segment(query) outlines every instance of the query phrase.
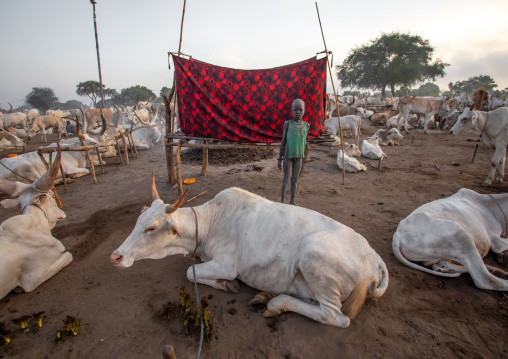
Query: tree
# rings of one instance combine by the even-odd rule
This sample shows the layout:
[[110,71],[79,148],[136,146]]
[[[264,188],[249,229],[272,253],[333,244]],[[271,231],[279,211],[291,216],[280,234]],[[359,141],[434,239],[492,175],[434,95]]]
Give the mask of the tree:
[[417,92],[417,96],[430,96],[435,97],[439,96],[440,92],[440,90],[438,86],[434,84],[430,83],[427,83],[420,86]]
[[450,64],[444,63],[441,59],[431,62],[434,49],[427,40],[423,39],[419,36],[408,33],[401,33],[393,32],[382,36],[366,44],[351,50],[342,65],[336,65],[337,76],[341,83],[341,87],[354,87],[364,89],[375,89],[380,90],[384,98],[386,86],[390,86],[392,96],[395,96],[395,86],[408,87],[429,80],[435,81],[437,77],[445,76],[444,68]]
[[84,105],[83,104],[83,103],[79,101],[75,100],[68,100],[68,101],[64,103],[60,102],[56,102],[55,105],[60,108],[65,109],[77,109]]
[[478,89],[478,88],[483,87],[487,92],[491,93],[495,87],[499,87],[495,82],[490,76],[486,75],[480,75],[478,76],[471,77],[467,80],[462,81],[458,81],[455,83],[451,82],[447,85],[452,92],[456,92],[458,91],[466,95],[470,95]]
[[58,99],[55,95],[53,89],[47,88],[33,87],[31,92],[25,97],[25,102],[33,107],[38,109],[43,112],[44,112],[53,107],[55,103]]
[[[77,85],[76,93],[81,96],[88,96],[92,101],[96,108],[97,102],[101,95],[100,87],[100,83],[96,81],[90,80],[88,81],[82,82]],[[115,89],[111,89],[105,88],[105,86],[103,83],[103,92],[105,98],[109,97],[113,97],[117,95],[117,91]]]
[[162,95],[167,95],[165,96],[169,95],[169,94],[171,90],[171,88],[165,87],[166,86],[162,87],[161,91],[160,92],[160,97],[162,97]]
[[120,94],[113,99],[124,104],[135,104],[140,101],[146,101],[157,97],[152,91],[147,88],[143,86],[136,85],[125,89],[122,89]]

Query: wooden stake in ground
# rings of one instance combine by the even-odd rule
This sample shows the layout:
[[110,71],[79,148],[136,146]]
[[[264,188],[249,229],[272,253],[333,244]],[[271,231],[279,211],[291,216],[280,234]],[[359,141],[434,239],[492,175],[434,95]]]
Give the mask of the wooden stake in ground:
[[475,156],[476,156],[479,145],[480,144],[476,144],[475,150],[474,153],[472,160],[471,164],[472,163],[474,163]]
[[325,49],[325,53],[327,57],[327,63],[329,72],[331,79],[332,86],[337,106],[337,111],[339,127],[339,131],[340,135],[342,152],[342,160],[343,166],[342,164],[343,171],[342,169],[343,175],[343,185],[345,185],[345,167],[344,146],[343,135],[341,127],[340,118],[339,104],[333,81],[333,75],[329,61],[328,52],[321,23],[317,2],[315,3],[318,16],[319,23],[321,31]]
[[[208,150],[209,149],[205,148],[203,150],[203,161],[201,174],[202,176],[206,176],[207,172],[208,162]],[[207,144],[208,142],[209,141],[204,141],[204,144]]]

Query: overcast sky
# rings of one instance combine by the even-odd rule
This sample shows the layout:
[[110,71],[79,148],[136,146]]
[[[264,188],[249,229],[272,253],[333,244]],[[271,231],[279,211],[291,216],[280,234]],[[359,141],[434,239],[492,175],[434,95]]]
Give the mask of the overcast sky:
[[[320,0],[318,5],[327,47],[333,54],[334,65],[340,64],[352,48],[363,45],[385,33],[396,31],[417,34],[428,40],[435,49],[435,56],[450,64],[446,69],[446,76],[435,83],[443,90],[448,90],[447,84],[479,75],[490,75],[496,82],[500,90],[508,87],[508,39],[508,0],[486,0],[482,2],[466,0],[428,0],[424,2],[387,0],[340,1]],[[90,99],[76,95],[76,84],[90,80],[99,81],[93,19],[93,8],[89,0],[2,0],[0,4],[2,44],[0,88],[0,107],[7,108],[9,102],[15,107],[24,104],[25,96],[35,87],[50,87],[61,102],[75,99],[90,104]],[[314,0],[187,0],[183,30],[182,52],[202,61],[226,67],[248,69],[269,68],[294,63],[314,56],[324,49]],[[168,51],[178,51],[183,0],[97,0],[96,9],[103,82],[107,88],[122,89],[137,85],[145,86],[158,95],[163,86],[171,87],[174,69],[168,70]],[[330,80],[327,92],[332,92]],[[337,89],[339,83],[334,79]]]

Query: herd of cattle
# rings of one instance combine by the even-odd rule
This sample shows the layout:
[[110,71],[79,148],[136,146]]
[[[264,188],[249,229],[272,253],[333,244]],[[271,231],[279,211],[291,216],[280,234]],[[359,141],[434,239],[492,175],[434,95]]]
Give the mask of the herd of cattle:
[[[347,226],[309,209],[274,202],[238,188],[225,189],[204,205],[181,209],[185,194],[173,205],[166,204],[160,199],[152,176],[152,203],[140,215],[132,232],[119,248],[110,255],[111,261],[118,267],[131,267],[136,260],[151,258],[156,259],[176,254],[188,255],[194,252],[203,261],[187,270],[187,279],[219,289],[236,293],[240,289],[237,279],[263,292],[250,303],[265,304],[264,317],[270,317],[286,311],[292,311],[323,323],[345,328],[360,310],[367,295],[377,298],[383,295],[389,283],[387,267],[365,238]],[[508,291],[508,273],[483,263],[482,259],[490,249],[498,254],[498,261],[504,266],[508,265],[508,194],[484,195],[462,188],[456,195],[423,205],[401,221],[393,237],[392,246],[395,256],[405,265],[431,274],[450,277],[469,272],[478,288]],[[469,129],[479,135],[484,143],[495,149],[491,171],[484,185],[503,180],[506,149],[508,142],[508,108],[502,107],[486,112],[460,105],[457,98],[423,98],[408,96],[382,104],[356,103],[342,104],[329,97],[328,112],[325,128],[334,137],[339,129],[353,131],[356,143],[343,146],[347,161],[342,162],[342,149],[338,154],[336,163],[351,172],[367,170],[354,156],[382,159],[385,155],[379,145],[395,144],[402,136],[399,131],[402,125],[407,133],[410,125],[423,128],[426,134],[435,117],[454,119],[455,123],[448,131],[454,135]],[[47,171],[45,165],[26,175],[35,181],[31,184],[23,184],[12,174],[0,172],[0,191],[11,197],[0,202],[3,207],[20,206],[22,214],[8,219],[0,225],[0,300],[12,290],[31,291],[64,267],[72,260],[72,256],[51,233],[51,228],[66,215],[57,207],[51,188],[57,179],[59,164],[64,164],[65,146],[78,146],[70,139],[56,144],[58,155]],[[99,111],[94,121],[83,111],[81,119],[86,128],[80,138],[87,144],[109,144],[106,140],[129,127],[121,124],[124,117],[134,123],[139,122],[148,128],[157,120],[157,110],[146,109],[146,115],[132,111],[125,116],[120,109]],[[369,118],[372,125],[385,126],[359,145],[362,118]],[[49,114],[33,118],[32,125],[22,128],[28,136],[33,135],[35,123],[42,117],[60,115]],[[61,122],[73,117],[79,119],[79,113],[61,115]],[[25,166],[38,159],[38,155],[26,156]],[[4,131],[13,126],[2,117]],[[449,123],[439,121],[439,129],[446,130]],[[385,109],[376,113],[370,109],[381,105]],[[73,176],[80,174],[67,168],[64,172]],[[341,117],[332,117],[337,109]]]
[[[80,109],[70,110],[48,110],[45,115],[38,115],[38,110],[30,110],[4,114],[0,114],[0,149],[22,147],[30,138],[40,133],[42,142],[46,142],[46,134],[57,130],[59,137],[59,142],[64,151],[62,157],[62,167],[65,174],[71,178],[76,178],[91,173],[88,169],[90,165],[85,151],[75,151],[81,147],[93,146],[97,147],[101,158],[113,157],[118,154],[118,147],[126,150],[132,146],[138,149],[148,149],[162,142],[161,121],[158,105],[152,110],[152,103],[145,101],[140,103],[134,108],[129,108],[122,111],[116,106],[111,109],[92,108],[87,110]],[[29,152],[0,160],[0,179],[11,180],[19,180],[23,178],[34,181],[46,172],[46,167],[37,152]],[[77,137],[69,137],[67,123],[77,124]],[[94,165],[101,164],[97,154],[90,154]],[[127,133],[132,134],[133,144],[124,138]],[[57,179],[57,183],[62,182],[61,173]],[[115,138],[118,138],[118,145],[115,147]],[[55,143],[45,147],[56,147]],[[46,162],[50,155],[45,154]],[[61,139],[64,135],[67,139]]]

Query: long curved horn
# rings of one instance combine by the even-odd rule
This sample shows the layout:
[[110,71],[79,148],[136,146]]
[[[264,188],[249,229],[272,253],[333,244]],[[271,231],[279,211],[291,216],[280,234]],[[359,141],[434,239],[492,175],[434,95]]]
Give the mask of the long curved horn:
[[155,171],[153,171],[152,180],[152,193],[153,201],[156,200],[160,200],[160,196],[158,194],[155,183]]
[[103,125],[101,130],[99,134],[97,135],[102,136],[103,136],[107,128],[107,122],[104,117],[103,115],[102,108],[99,106],[101,117]]
[[47,192],[51,189],[59,171],[61,162],[61,151],[60,144],[57,144],[58,148],[58,152],[57,156],[45,174],[37,180],[34,184],[35,189],[41,192]]
[[113,123],[113,126],[116,128],[120,122],[121,117],[122,113],[118,107],[117,105],[112,105],[116,108],[117,114],[117,121]]
[[10,111],[9,109],[8,113],[12,113],[13,108],[12,104],[9,103],[10,107]]
[[140,122],[144,125],[151,125],[150,122],[145,122],[142,120],[141,119],[134,110],[133,112]]
[[81,105],[80,110],[82,112],[83,118],[83,132],[86,133],[87,133],[87,123],[86,114]]
[[150,121],[150,125],[156,124],[155,123],[156,119],[157,119],[159,108],[159,107],[156,103],[156,112],[154,116],[152,117],[152,121]]
[[76,131],[78,138],[84,139],[84,135],[81,132],[81,128],[79,119],[77,113],[76,114]]
[[174,212],[182,205],[183,201],[184,198],[189,188],[187,188],[177,202],[176,202],[172,205],[167,205],[165,210],[167,214],[170,214]]

